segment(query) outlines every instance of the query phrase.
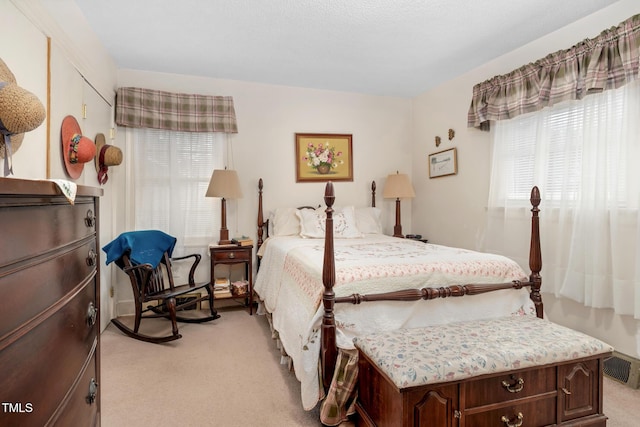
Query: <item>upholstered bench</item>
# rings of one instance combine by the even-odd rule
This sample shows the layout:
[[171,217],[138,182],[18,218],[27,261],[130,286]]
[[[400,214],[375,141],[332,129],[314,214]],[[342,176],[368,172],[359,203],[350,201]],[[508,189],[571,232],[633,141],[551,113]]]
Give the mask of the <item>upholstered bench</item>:
[[359,393],[357,408],[362,424],[372,426],[538,426],[554,425],[606,426],[602,405],[602,363],[614,349],[607,344],[587,335],[533,316],[510,316],[491,320],[458,322],[426,328],[404,329],[379,333],[353,340],[359,352]]

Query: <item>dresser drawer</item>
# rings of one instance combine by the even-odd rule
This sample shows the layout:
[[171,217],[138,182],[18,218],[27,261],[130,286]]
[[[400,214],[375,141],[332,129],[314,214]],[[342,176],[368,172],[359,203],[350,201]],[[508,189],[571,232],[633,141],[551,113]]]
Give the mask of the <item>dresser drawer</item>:
[[61,199],[59,204],[47,205],[38,198],[21,200],[26,206],[12,206],[0,205],[0,219],[4,225],[2,236],[3,242],[10,242],[10,251],[1,251],[0,256],[0,267],[28,258],[33,257],[53,249],[84,238],[95,233],[95,209],[92,199],[86,198],[77,200],[74,205],[70,205],[65,199]]
[[212,252],[213,259],[219,263],[223,263],[226,261],[248,261],[251,256],[251,250],[232,248],[230,249],[223,249],[225,250],[218,249],[214,252]]
[[521,371],[514,371],[491,377],[466,382],[461,385],[461,395],[464,396],[466,409],[500,402],[505,402],[510,400],[533,396],[544,393],[555,392],[557,386],[556,371],[556,367],[550,365],[550,367]]
[[29,404],[33,409],[31,413],[14,412],[0,412],[0,425],[14,426],[23,425],[45,425],[72,387],[86,363],[87,357],[96,345],[98,334],[99,317],[96,316],[92,325],[88,321],[88,308],[96,302],[95,282],[91,281],[69,300],[61,299],[61,306],[54,306],[50,316],[43,319],[24,335],[16,336],[0,341],[0,388],[3,402],[25,405]]
[[96,272],[96,266],[89,261],[97,251],[95,240],[89,240],[77,246],[72,245],[49,256],[33,259],[20,265],[13,265],[4,268],[0,267],[0,311],[2,318],[0,325],[0,341],[6,335],[50,307],[82,283],[92,279]]
[[77,425],[77,420],[92,420],[86,427],[97,426],[98,402],[98,395],[100,392],[100,387],[97,374],[98,370],[95,352],[90,357],[88,363],[75,386],[68,399],[50,421],[50,425],[64,427]]
[[545,426],[554,425],[556,421],[557,398],[553,396],[524,403],[511,405],[487,411],[477,413],[463,414],[464,422],[461,424],[467,427],[494,427],[511,425],[512,426]]

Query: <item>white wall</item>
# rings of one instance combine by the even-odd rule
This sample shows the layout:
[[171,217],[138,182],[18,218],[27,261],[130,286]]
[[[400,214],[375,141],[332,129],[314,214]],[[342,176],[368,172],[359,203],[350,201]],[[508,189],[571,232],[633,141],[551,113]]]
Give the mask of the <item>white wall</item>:
[[[268,212],[276,207],[310,205],[324,205],[323,199],[325,183],[295,183],[295,132],[353,134],[353,182],[334,182],[336,197],[335,206],[346,205],[369,206],[372,180],[377,184],[376,205],[382,208],[386,234],[392,234],[395,217],[395,201],[382,199],[382,191],[387,174],[397,171],[411,174],[411,101],[407,99],[371,96],[340,92],[309,89],[188,76],[130,70],[118,70],[118,83],[120,87],[133,86],[173,92],[233,96],[239,131],[232,139],[232,167],[237,170],[244,198],[227,202],[227,224],[230,236],[247,235],[257,239],[258,179],[263,178],[263,206],[265,218]],[[125,313],[131,309],[126,290],[127,284],[121,281],[116,286],[117,313]],[[406,231],[411,228],[410,202],[406,202],[402,220]],[[198,270],[201,278],[202,273],[209,274],[210,265],[206,261]],[[118,144],[123,146],[125,132],[120,128],[118,132]],[[218,241],[217,231],[210,242]],[[130,164],[131,159],[125,156],[125,163]],[[122,223],[123,230],[129,225]]]
[[[300,88],[127,70],[119,70],[118,75],[118,86],[133,86],[178,92],[233,96],[235,105],[239,131],[232,139],[234,168],[238,171],[244,198],[227,202],[228,216],[227,224],[231,235],[242,234],[256,237],[258,186],[259,177],[264,181],[264,212],[280,206],[323,205],[324,183],[295,183],[295,132],[326,133],[344,133],[353,135],[353,158],[354,182],[335,182],[336,205],[369,205],[371,180],[377,183],[377,205],[385,210],[386,230],[391,235],[395,218],[394,201],[382,199],[382,189],[387,175],[396,171],[411,173],[411,100]],[[403,225],[410,229],[410,202],[404,210]],[[120,131],[118,139],[125,133]],[[219,236],[212,236],[213,242]]]
[[[496,75],[504,74],[555,51],[571,47],[585,38],[593,38],[605,29],[614,26],[640,12],[640,4],[635,0],[623,0],[613,5],[485,64],[463,75],[446,82],[414,99],[413,181],[417,194],[412,206],[412,218],[413,228],[434,243],[476,249],[484,228],[489,185],[490,142],[489,133],[467,128],[467,114],[471,99],[473,86]],[[638,322],[628,316],[617,316],[610,310],[589,309],[570,300],[556,299],[552,294],[544,293],[545,311],[551,320],[586,332],[608,342],[622,352],[634,356],[640,355],[640,342]],[[427,158],[428,154],[452,147],[457,147],[459,171],[457,175],[432,179],[428,179]],[[448,128],[455,129],[455,138],[450,142],[447,137]],[[443,141],[439,148],[435,148],[434,137],[440,135]],[[544,252],[542,273],[544,292]],[[545,207],[541,206],[541,216]]]
[[[46,109],[47,91],[47,37],[35,26],[12,4],[5,0],[0,0],[0,15],[3,19],[3,23],[0,27],[0,56],[14,75],[18,85],[36,95]],[[46,121],[33,131],[25,133],[22,145],[13,157],[13,170],[16,177],[28,179],[45,179],[47,143],[47,130]],[[0,176],[4,175],[4,168],[0,163]]]

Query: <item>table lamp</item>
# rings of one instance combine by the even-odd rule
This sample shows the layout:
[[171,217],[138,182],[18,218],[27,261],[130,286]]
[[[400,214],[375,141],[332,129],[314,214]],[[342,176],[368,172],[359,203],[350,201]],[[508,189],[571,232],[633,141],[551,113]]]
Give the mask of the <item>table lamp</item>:
[[396,198],[396,213],[394,231],[393,237],[404,237],[402,233],[400,198],[411,198],[415,197],[415,193],[409,178],[407,174],[402,174],[397,173],[388,175],[383,192],[383,198]]
[[225,168],[224,170],[214,170],[212,174],[208,188],[205,197],[217,197],[222,198],[221,209],[221,224],[219,245],[231,244],[231,242],[226,224],[226,199],[235,199],[243,197],[239,182],[238,176],[235,170],[229,170]]

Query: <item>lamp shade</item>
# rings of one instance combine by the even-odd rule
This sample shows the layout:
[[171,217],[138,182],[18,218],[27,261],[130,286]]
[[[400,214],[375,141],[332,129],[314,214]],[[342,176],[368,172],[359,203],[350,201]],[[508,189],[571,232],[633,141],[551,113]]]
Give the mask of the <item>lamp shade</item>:
[[388,175],[383,192],[383,198],[411,198],[415,197],[415,193],[412,185],[408,176],[409,175],[396,173]]
[[208,197],[218,197],[226,199],[234,199],[241,198],[242,194],[237,173],[235,170],[229,170],[226,169],[222,170],[214,170],[205,196]]

